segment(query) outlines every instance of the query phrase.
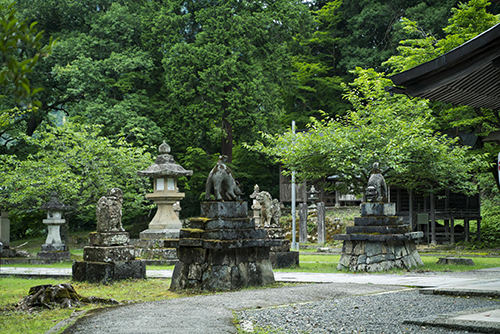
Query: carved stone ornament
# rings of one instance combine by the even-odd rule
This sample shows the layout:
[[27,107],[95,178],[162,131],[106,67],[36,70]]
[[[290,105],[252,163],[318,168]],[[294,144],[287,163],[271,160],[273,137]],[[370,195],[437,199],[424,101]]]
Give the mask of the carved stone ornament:
[[243,194],[238,185],[231,170],[225,163],[227,160],[227,156],[221,155],[218,162],[213,168],[209,174],[206,184],[206,188],[205,199],[210,201],[210,195],[214,195],[216,201],[220,201],[227,200],[229,201],[240,200],[239,195]]
[[385,180],[379,168],[379,163],[377,162],[373,164],[373,168],[370,177],[368,181],[368,185],[365,192],[366,200],[368,202],[379,202],[386,203],[388,202],[387,195],[387,188]]
[[96,212],[97,224],[97,232],[120,232],[124,231],[121,223],[122,213],[123,193],[120,188],[113,188],[108,191],[107,195],[100,198],[97,204]]

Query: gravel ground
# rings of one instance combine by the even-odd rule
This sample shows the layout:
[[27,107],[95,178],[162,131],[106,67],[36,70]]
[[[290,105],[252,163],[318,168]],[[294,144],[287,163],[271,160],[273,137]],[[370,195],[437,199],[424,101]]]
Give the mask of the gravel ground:
[[429,295],[420,294],[416,289],[409,291],[400,291],[358,296],[342,297],[333,299],[273,308],[255,309],[236,312],[242,328],[250,333],[257,329],[265,329],[267,333],[384,333],[388,334],[405,333],[474,333],[472,332],[435,327],[426,327],[402,323],[406,320],[431,317],[435,315],[452,313],[465,310],[489,307],[500,308],[500,301],[481,298],[472,298]]

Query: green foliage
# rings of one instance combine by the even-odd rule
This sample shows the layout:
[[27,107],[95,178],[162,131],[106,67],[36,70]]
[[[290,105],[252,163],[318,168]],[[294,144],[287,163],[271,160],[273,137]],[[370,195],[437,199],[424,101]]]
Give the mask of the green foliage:
[[485,164],[481,162],[481,156],[474,156],[467,154],[468,149],[456,145],[456,140],[435,132],[431,125],[432,121],[431,111],[425,100],[409,98],[405,96],[390,96],[383,89],[391,83],[373,69],[365,70],[356,69],[357,79],[346,90],[346,97],[355,108],[344,117],[319,121],[312,118],[308,132],[294,135],[291,131],[283,135],[265,136],[267,143],[257,142],[252,148],[273,156],[290,172],[295,170],[299,179],[315,180],[333,175],[338,175],[342,183],[336,186],[343,191],[359,194],[364,191],[373,163],[380,162],[388,183],[424,193],[435,193],[443,189],[449,189],[470,194],[478,191],[471,179],[472,173]]
[[286,67],[288,60],[288,52],[286,45],[308,20],[309,12],[300,1],[275,1],[271,4],[257,3],[246,3],[230,0],[216,4],[197,2],[176,2],[161,12],[167,30],[178,32],[163,49],[163,61],[165,76],[166,99],[173,102],[161,106],[161,114],[168,138],[182,147],[197,146],[210,153],[215,153],[222,142],[222,152],[232,160],[232,141],[239,142],[255,138],[255,133],[260,130],[275,132],[280,128],[276,121],[283,107],[280,89],[288,82],[289,72]]
[[60,127],[47,126],[32,137],[23,138],[37,150],[23,161],[14,156],[1,156],[4,168],[0,176],[0,183],[5,196],[2,200],[2,205],[9,207],[12,214],[13,225],[28,221],[28,216],[40,212],[40,206],[49,200],[50,192],[58,192],[61,202],[72,207],[65,217],[71,217],[69,224],[73,229],[79,226],[91,227],[95,220],[95,207],[97,200],[111,188],[118,187],[124,191],[123,219],[125,225],[150,206],[144,199],[148,188],[149,180],[137,177],[137,171],[143,169],[152,163],[151,156],[142,148],[134,148],[123,139],[111,140],[100,136],[101,127],[77,124],[69,122]]

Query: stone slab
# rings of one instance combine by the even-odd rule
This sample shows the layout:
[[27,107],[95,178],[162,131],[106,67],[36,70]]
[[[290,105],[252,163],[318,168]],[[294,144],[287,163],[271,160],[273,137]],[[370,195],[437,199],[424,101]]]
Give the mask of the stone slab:
[[204,229],[208,230],[223,229],[246,229],[255,228],[255,224],[254,220],[247,217],[243,218],[234,219],[226,218],[221,218],[208,220],[205,224]]
[[61,252],[68,251],[68,248],[66,244],[62,244],[43,244],[41,247],[41,251],[44,252]]
[[146,278],[146,263],[142,261],[138,260],[133,260],[129,261],[114,261],[114,269],[113,280],[132,279],[142,279]]
[[134,260],[134,246],[125,245],[127,246],[111,246],[107,247],[99,246],[88,246],[84,247],[83,256],[83,261],[98,262],[104,262],[125,261]]
[[42,260],[53,261],[59,261],[70,260],[70,252],[68,251],[43,251],[38,253],[37,252],[37,257]]
[[129,243],[129,232],[93,232],[89,234],[89,241],[90,245],[99,246],[108,246],[125,245]]
[[114,263],[78,261],[75,261],[72,266],[72,281],[82,282],[86,281],[90,283],[108,283],[113,280],[114,272]]
[[339,234],[333,236],[334,240],[353,241],[376,241],[380,242],[389,241],[401,241],[412,240],[417,239],[423,237],[423,231],[413,232],[402,234],[390,234],[386,235],[370,234]]
[[148,229],[139,233],[140,237],[140,239],[147,240],[152,240],[173,239],[178,239],[179,237],[179,229]]
[[361,233],[368,234],[374,233],[387,234],[403,234],[411,232],[411,227],[408,225],[401,225],[399,226],[350,226],[346,227],[346,234],[357,234]]
[[201,216],[209,218],[248,218],[248,206],[247,202],[243,201],[229,201],[225,202],[221,201],[209,201],[201,203]]
[[289,251],[285,252],[270,252],[269,254],[269,258],[271,262],[273,269],[298,267],[299,265],[299,252],[295,251]]
[[218,229],[220,230],[208,231],[202,233],[202,238],[205,239],[233,240],[238,239],[262,239],[266,238],[266,231],[263,229]]
[[471,259],[466,258],[450,257],[447,257],[443,258],[439,258],[437,262],[437,264],[445,265],[449,264],[458,265],[466,265],[473,266],[475,265],[473,260]]
[[366,217],[355,217],[354,220],[354,226],[390,226],[403,225],[404,223],[403,217],[392,216],[390,217],[380,217],[368,216]]
[[368,216],[395,216],[396,214],[396,204],[394,203],[379,203],[365,202],[360,204],[361,217]]

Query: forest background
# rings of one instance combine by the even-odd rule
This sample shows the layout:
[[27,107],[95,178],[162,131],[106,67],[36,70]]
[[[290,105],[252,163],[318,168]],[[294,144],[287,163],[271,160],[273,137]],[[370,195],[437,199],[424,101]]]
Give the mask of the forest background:
[[[20,239],[44,233],[42,205],[55,190],[63,203],[72,206],[66,215],[70,230],[92,230],[95,223],[95,202],[112,186],[124,189],[123,225],[133,226],[150,220],[155,207],[144,198],[151,189],[150,181],[135,174],[151,164],[163,139],[171,146],[176,163],[194,171],[193,177],[180,179],[180,190],[186,193],[181,213],[184,218],[197,215],[207,175],[220,154],[225,154],[246,195],[252,193],[255,183],[278,198],[280,165],[306,179],[342,175],[344,190],[359,191],[375,158],[384,166],[388,182],[429,194],[451,186],[464,193],[482,192],[485,239],[495,240],[500,232],[500,207],[494,161],[499,148],[497,144],[485,144],[473,151],[461,144],[457,134],[472,133],[483,136],[500,128],[498,111],[471,109],[399,96],[391,97],[383,89],[392,83],[385,78],[443,54],[499,22],[500,4],[479,0],[462,3],[451,0],[423,1],[243,1],[180,1],[18,0],[15,4],[2,0],[0,42],[2,57],[0,112],[1,204],[10,211],[12,239]],[[300,130],[308,128],[308,135],[294,136],[289,129],[293,119]]]

